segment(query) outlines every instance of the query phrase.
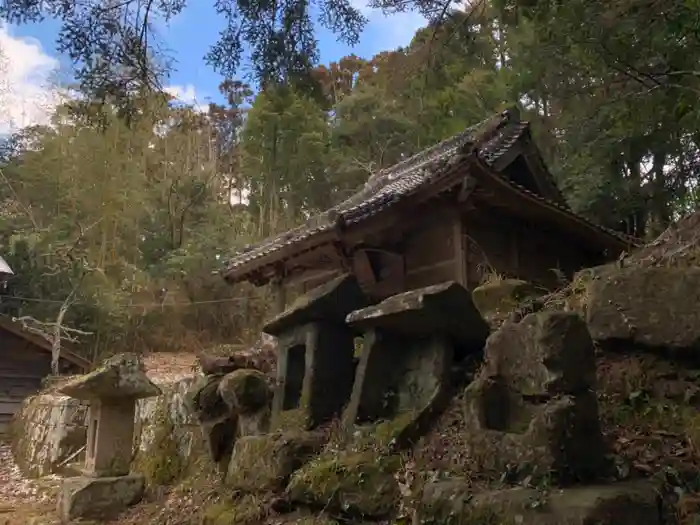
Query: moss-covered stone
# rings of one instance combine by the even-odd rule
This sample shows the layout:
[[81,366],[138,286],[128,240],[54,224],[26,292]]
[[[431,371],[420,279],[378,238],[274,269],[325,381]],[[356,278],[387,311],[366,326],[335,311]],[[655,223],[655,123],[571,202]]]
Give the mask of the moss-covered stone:
[[230,410],[243,414],[252,414],[268,406],[272,398],[272,393],[268,385],[265,375],[257,370],[249,369],[239,369],[224,376],[220,381],[218,385],[218,393],[223,400],[228,406]]
[[527,478],[534,482],[551,478],[566,481],[591,481],[607,474],[606,450],[599,424],[597,399],[592,392],[582,395],[557,397],[544,404],[532,403],[492,379],[480,377],[467,388],[464,395],[465,432],[462,438],[463,456],[466,466],[480,477],[493,481],[500,479],[506,474],[509,481],[518,481]]
[[399,487],[394,475],[398,467],[398,457],[382,457],[369,451],[342,455],[324,455],[309,463],[293,475],[288,488],[290,499],[317,508],[322,508],[351,515],[367,517],[383,517],[389,515],[394,509],[400,496]]
[[333,446],[339,449],[349,450],[356,452],[372,451],[377,453],[386,454],[396,450],[398,445],[402,445],[409,441],[412,436],[417,417],[421,413],[417,410],[409,410],[399,414],[394,418],[374,424],[347,427],[343,427],[333,435]]
[[510,389],[526,396],[543,396],[565,394],[574,394],[595,387],[596,373],[595,354],[594,347],[585,323],[577,314],[566,312],[540,312],[526,316],[520,323],[506,323],[489,337],[485,348],[486,368],[490,376],[500,376]]
[[153,440],[147,452],[137,453],[133,466],[134,471],[142,474],[148,484],[158,486],[169,485],[180,478],[185,468],[185,462],[180,453],[177,443],[174,438],[174,428],[172,423],[165,413],[163,407],[159,407],[157,417],[157,424],[155,428]]
[[325,437],[318,433],[307,432],[301,433],[279,433],[263,436],[249,436],[238,439],[234,447],[226,478],[227,485],[234,489],[249,492],[262,492],[283,490],[293,472],[308,462],[321,451],[325,443]]
[[143,364],[137,354],[123,353],[114,356],[106,360],[101,367],[83,376],[79,376],[60,387],[58,391],[74,398],[86,400],[108,398],[127,398],[140,399],[161,395],[161,390],[146,376]]
[[622,342],[643,347],[686,352],[700,352],[700,268],[673,268],[659,267],[643,268],[634,267],[625,269],[605,272],[591,280],[588,290],[586,322],[593,338],[605,344],[616,345]]
[[254,495],[247,494],[240,498],[228,501],[220,501],[211,505],[205,509],[202,519],[202,525],[259,525],[265,522],[265,518],[267,514],[264,500]]
[[209,375],[207,376],[199,377],[188,391],[186,395],[186,402],[189,409],[197,418],[200,422],[205,423],[210,421],[214,421],[226,416],[230,413],[230,409],[221,396],[218,388],[220,383],[224,376],[220,375]]
[[420,523],[438,525],[583,525],[587,524],[606,525],[660,525],[659,496],[657,489],[649,481],[571,488],[549,492],[532,489],[518,488],[485,492],[474,494],[466,483],[454,480],[431,483],[425,488],[419,510]]
[[238,424],[236,412],[231,410],[220,394],[218,388],[223,376],[219,375],[211,375],[198,378],[186,394],[186,405],[199,423],[206,440],[210,456],[215,463],[227,465],[236,436]]

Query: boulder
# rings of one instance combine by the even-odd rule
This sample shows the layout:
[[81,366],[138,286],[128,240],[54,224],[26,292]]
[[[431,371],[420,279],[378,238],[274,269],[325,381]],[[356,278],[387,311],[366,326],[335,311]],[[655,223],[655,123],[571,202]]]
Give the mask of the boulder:
[[306,432],[297,433],[278,433],[262,436],[251,436],[239,438],[234,446],[226,478],[226,484],[235,490],[240,490],[246,492],[257,492],[278,491],[284,489],[292,473],[300,468],[320,453],[326,441],[324,436],[318,433]]
[[312,507],[359,517],[376,518],[385,517],[391,513],[399,500],[400,494],[398,483],[395,478],[395,473],[398,466],[394,458],[379,457],[371,452],[360,452],[341,455],[323,455],[312,461],[293,474],[287,489],[290,499],[295,502],[304,504]]
[[263,329],[265,333],[277,336],[286,332],[295,327],[318,321],[325,321],[343,324],[348,312],[361,308],[370,303],[354,276],[347,274],[330,281],[308,292],[296,300],[290,307],[267,323]]
[[550,490],[546,493],[536,489],[516,488],[474,494],[470,486],[462,480],[448,480],[429,483],[424,489],[418,515],[420,523],[496,523],[504,525],[650,525],[661,525],[660,496],[656,486],[646,481],[640,481]]
[[481,376],[467,388],[464,395],[466,424],[467,431],[463,437],[464,448],[463,455],[470,468],[491,479],[500,479],[505,473],[507,482],[518,482],[528,478],[534,481],[546,479],[553,479],[564,482],[580,481],[589,482],[608,475],[607,451],[600,426],[597,398],[593,392],[571,396],[558,396],[545,403],[527,401],[496,380]]
[[240,414],[251,414],[260,411],[270,404],[272,397],[272,392],[267,382],[265,375],[257,370],[247,369],[239,369],[224,376],[220,381],[218,385],[218,394],[228,406],[230,411]]
[[95,519],[109,519],[142,500],[145,488],[145,481],[142,475],[129,475],[127,476],[93,478],[85,477],[67,478],[62,482],[58,496],[58,512],[62,522],[67,523],[78,518]]
[[75,457],[79,457],[81,449],[85,446],[87,439],[86,417],[89,403],[74,398],[54,393],[43,393],[25,399],[15,416],[11,428],[12,451],[16,462],[22,474],[28,477],[41,477],[58,472]]
[[348,324],[362,330],[380,328],[397,335],[423,337],[438,333],[443,334],[451,338],[455,344],[481,349],[489,333],[489,328],[474,304],[470,292],[456,282],[447,282],[391,296],[380,303],[351,313],[345,318]]
[[161,393],[160,389],[146,376],[143,364],[136,354],[123,353],[114,356],[106,360],[101,367],[85,375],[76,378],[61,386],[58,391],[68,396],[83,400],[104,399],[124,399],[128,398],[139,399],[156,396]]
[[509,388],[525,396],[548,396],[562,394],[574,394],[595,387],[596,373],[595,353],[593,343],[585,323],[577,314],[568,312],[541,312],[536,314],[530,314],[518,323],[506,323],[489,337],[485,349],[486,370],[489,375],[502,377]]
[[464,453],[470,468],[489,478],[498,479],[505,474],[508,481],[515,482],[529,478],[537,480],[551,478],[565,482],[592,481],[607,475],[609,466],[599,418],[599,408],[595,391],[596,367],[593,344],[584,322],[576,313],[544,311],[528,315],[518,323],[507,322],[489,337],[484,351],[486,362],[479,375],[466,389],[464,395],[465,418]]
[[220,375],[199,376],[192,385],[186,396],[186,402],[190,411],[192,412],[199,422],[206,422],[215,421],[230,414],[231,410],[222,397],[219,391],[219,385],[224,376]]
[[224,498],[209,505],[204,510],[201,521],[201,525],[259,525],[264,523],[268,523],[267,519],[269,512],[266,506],[264,500],[257,495],[245,494],[242,497]]
[[199,423],[207,445],[211,459],[217,463],[227,460],[231,453],[237,432],[237,414],[233,413],[221,396],[219,388],[223,375],[212,375],[198,378],[192,386],[187,395],[187,405]]
[[681,268],[667,267],[633,267],[625,269],[609,270],[597,274],[591,281],[588,287],[586,323],[593,339],[608,345],[624,344],[675,351],[690,352],[700,350],[700,268],[694,267]]
[[166,485],[175,481],[195,468],[201,471],[208,468],[213,469],[214,464],[204,464],[202,460],[206,458],[208,447],[197,420],[188,407],[186,401],[187,393],[194,383],[196,378],[191,377],[160,385],[163,394],[158,397],[141,400],[137,408],[136,426],[135,430],[136,446],[135,456],[132,466],[133,470],[144,475],[149,485]]

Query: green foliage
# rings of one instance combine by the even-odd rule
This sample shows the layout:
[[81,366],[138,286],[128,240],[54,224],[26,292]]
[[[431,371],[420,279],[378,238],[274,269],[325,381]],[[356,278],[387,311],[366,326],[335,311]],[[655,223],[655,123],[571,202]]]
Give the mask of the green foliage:
[[[227,199],[231,173],[222,174],[220,157],[215,146],[223,121],[213,121],[189,108],[167,108],[157,100],[142,100],[143,118],[129,121],[110,108],[91,109],[90,119],[77,118],[60,107],[53,127],[35,131],[36,143],[19,151],[2,167],[0,241],[1,250],[17,276],[9,282],[11,294],[19,299],[2,298],[3,313],[19,317],[52,336],[52,327],[62,306],[68,306],[62,325],[85,332],[76,339],[90,357],[126,350],[195,350],[203,344],[239,341],[253,318],[264,314],[244,306],[251,296],[247,291],[234,298],[232,289],[213,273],[230,251],[256,237],[246,213],[235,213]],[[62,334],[71,340],[70,332]]]
[[[351,55],[323,67],[313,63],[315,43],[302,39],[289,42],[261,21],[288,11],[295,4],[272,6],[230,4],[242,13],[240,38],[258,42],[252,53],[261,53],[268,44],[296,49],[275,66],[268,55],[258,63],[261,76],[281,67],[271,78],[293,82],[265,82],[256,97],[244,83],[229,80],[220,86],[227,105],[211,105],[207,114],[167,104],[164,94],[147,95],[139,88],[107,105],[94,90],[59,109],[51,127],[26,129],[8,141],[0,179],[0,250],[18,275],[10,284],[12,294],[42,301],[2,300],[5,313],[40,320],[46,330],[67,304],[64,325],[81,330],[80,343],[93,355],[131,349],[196,349],[213,343],[246,341],[256,333],[269,305],[267,291],[245,286],[230,289],[214,272],[235,249],[290,228],[351,194],[373,174],[489,116],[507,104],[519,103],[551,170],[573,209],[607,226],[648,238],[662,231],[674,218],[697,208],[700,117],[697,100],[700,9],[695,1],[642,5],[631,0],[569,2],[496,0],[474,3],[468,12],[438,9],[435,3],[401,4],[442,16],[416,34],[408,47],[366,58]],[[9,18],[35,18],[46,4],[9,3],[0,13]],[[331,14],[343,5],[334,2],[326,20],[351,39],[359,27],[356,19]],[[185,3],[180,1],[158,5],[175,15]],[[260,34],[246,33],[252,22],[267,29]],[[209,58],[220,62],[225,45]],[[308,5],[294,15],[306,21]],[[400,7],[392,2],[376,3],[390,10]],[[305,21],[293,31],[309,31]],[[240,39],[225,42],[233,51]],[[75,13],[62,17],[67,24]]]

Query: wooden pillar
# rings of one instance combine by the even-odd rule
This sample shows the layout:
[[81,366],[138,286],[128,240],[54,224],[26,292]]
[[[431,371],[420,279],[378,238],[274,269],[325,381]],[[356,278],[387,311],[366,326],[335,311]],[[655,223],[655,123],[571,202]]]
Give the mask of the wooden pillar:
[[454,258],[454,281],[468,289],[468,259],[467,240],[464,229],[461,214],[455,213],[453,217],[453,236]]
[[286,305],[286,287],[283,279],[281,276],[272,281],[272,286],[274,297],[274,314],[276,315],[280,314],[285,311]]

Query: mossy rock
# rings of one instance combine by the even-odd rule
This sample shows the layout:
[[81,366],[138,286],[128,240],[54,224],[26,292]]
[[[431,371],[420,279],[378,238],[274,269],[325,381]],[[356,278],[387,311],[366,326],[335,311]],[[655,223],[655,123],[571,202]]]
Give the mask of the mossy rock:
[[430,483],[424,490],[419,511],[420,523],[439,525],[583,525],[587,524],[608,525],[661,525],[659,508],[660,498],[657,487],[646,481],[640,481],[602,485],[579,486],[548,492],[534,489],[518,488],[475,493],[466,482],[454,480]]
[[272,394],[265,375],[257,370],[249,369],[239,369],[224,376],[218,384],[218,393],[231,410],[243,414],[249,414],[254,413],[266,407],[271,402]]
[[267,514],[265,502],[262,498],[252,495],[244,495],[243,497],[235,500],[218,502],[207,507],[202,516],[202,525],[259,525],[266,522],[265,518]]
[[416,425],[417,418],[421,415],[419,410],[407,410],[388,420],[384,420],[376,424],[344,427],[344,431],[336,435],[334,441],[339,441],[338,446],[345,449],[357,452],[366,451],[373,451],[387,454],[398,449],[407,442],[411,442]]
[[594,393],[589,392],[575,396],[558,396],[545,403],[534,403],[516,394],[505,385],[481,375],[463,392],[465,427],[461,437],[461,455],[467,468],[480,478],[495,482],[507,471],[509,481],[513,482],[528,479],[535,484],[545,480],[588,482],[609,475],[609,463],[606,457],[607,452],[599,424],[597,400]]
[[201,423],[216,421],[230,414],[231,410],[224,401],[219,392],[219,385],[224,376],[220,375],[210,375],[199,377],[188,391],[186,395],[186,403],[189,410],[193,413]]
[[186,461],[182,456],[175,438],[175,428],[167,412],[167,403],[163,400],[158,400],[155,416],[154,435],[147,452],[138,451],[134,460],[133,470],[141,474],[145,477],[147,484],[159,486],[169,485],[181,478],[186,469]]
[[297,433],[279,433],[262,436],[249,436],[240,438],[235,443],[225,483],[233,489],[248,492],[261,492],[282,490],[293,473],[320,453],[325,443],[325,437],[319,433],[305,432]]
[[672,268],[662,267],[640,268],[633,267],[603,273],[591,281],[587,289],[586,321],[592,337],[605,348],[610,347],[628,349],[632,346],[639,348],[658,350],[694,356],[700,349],[700,310],[697,306],[700,302],[700,268]]
[[399,487],[394,475],[399,466],[397,457],[382,457],[369,451],[338,456],[322,456],[309,463],[293,475],[288,488],[290,499],[296,502],[353,516],[381,518],[390,515],[394,509],[400,496]]
[[544,291],[531,283],[516,279],[501,279],[484,284],[475,288],[472,292],[472,298],[477,308],[482,315],[489,316],[507,314],[513,311],[524,301],[531,298],[544,295]]

